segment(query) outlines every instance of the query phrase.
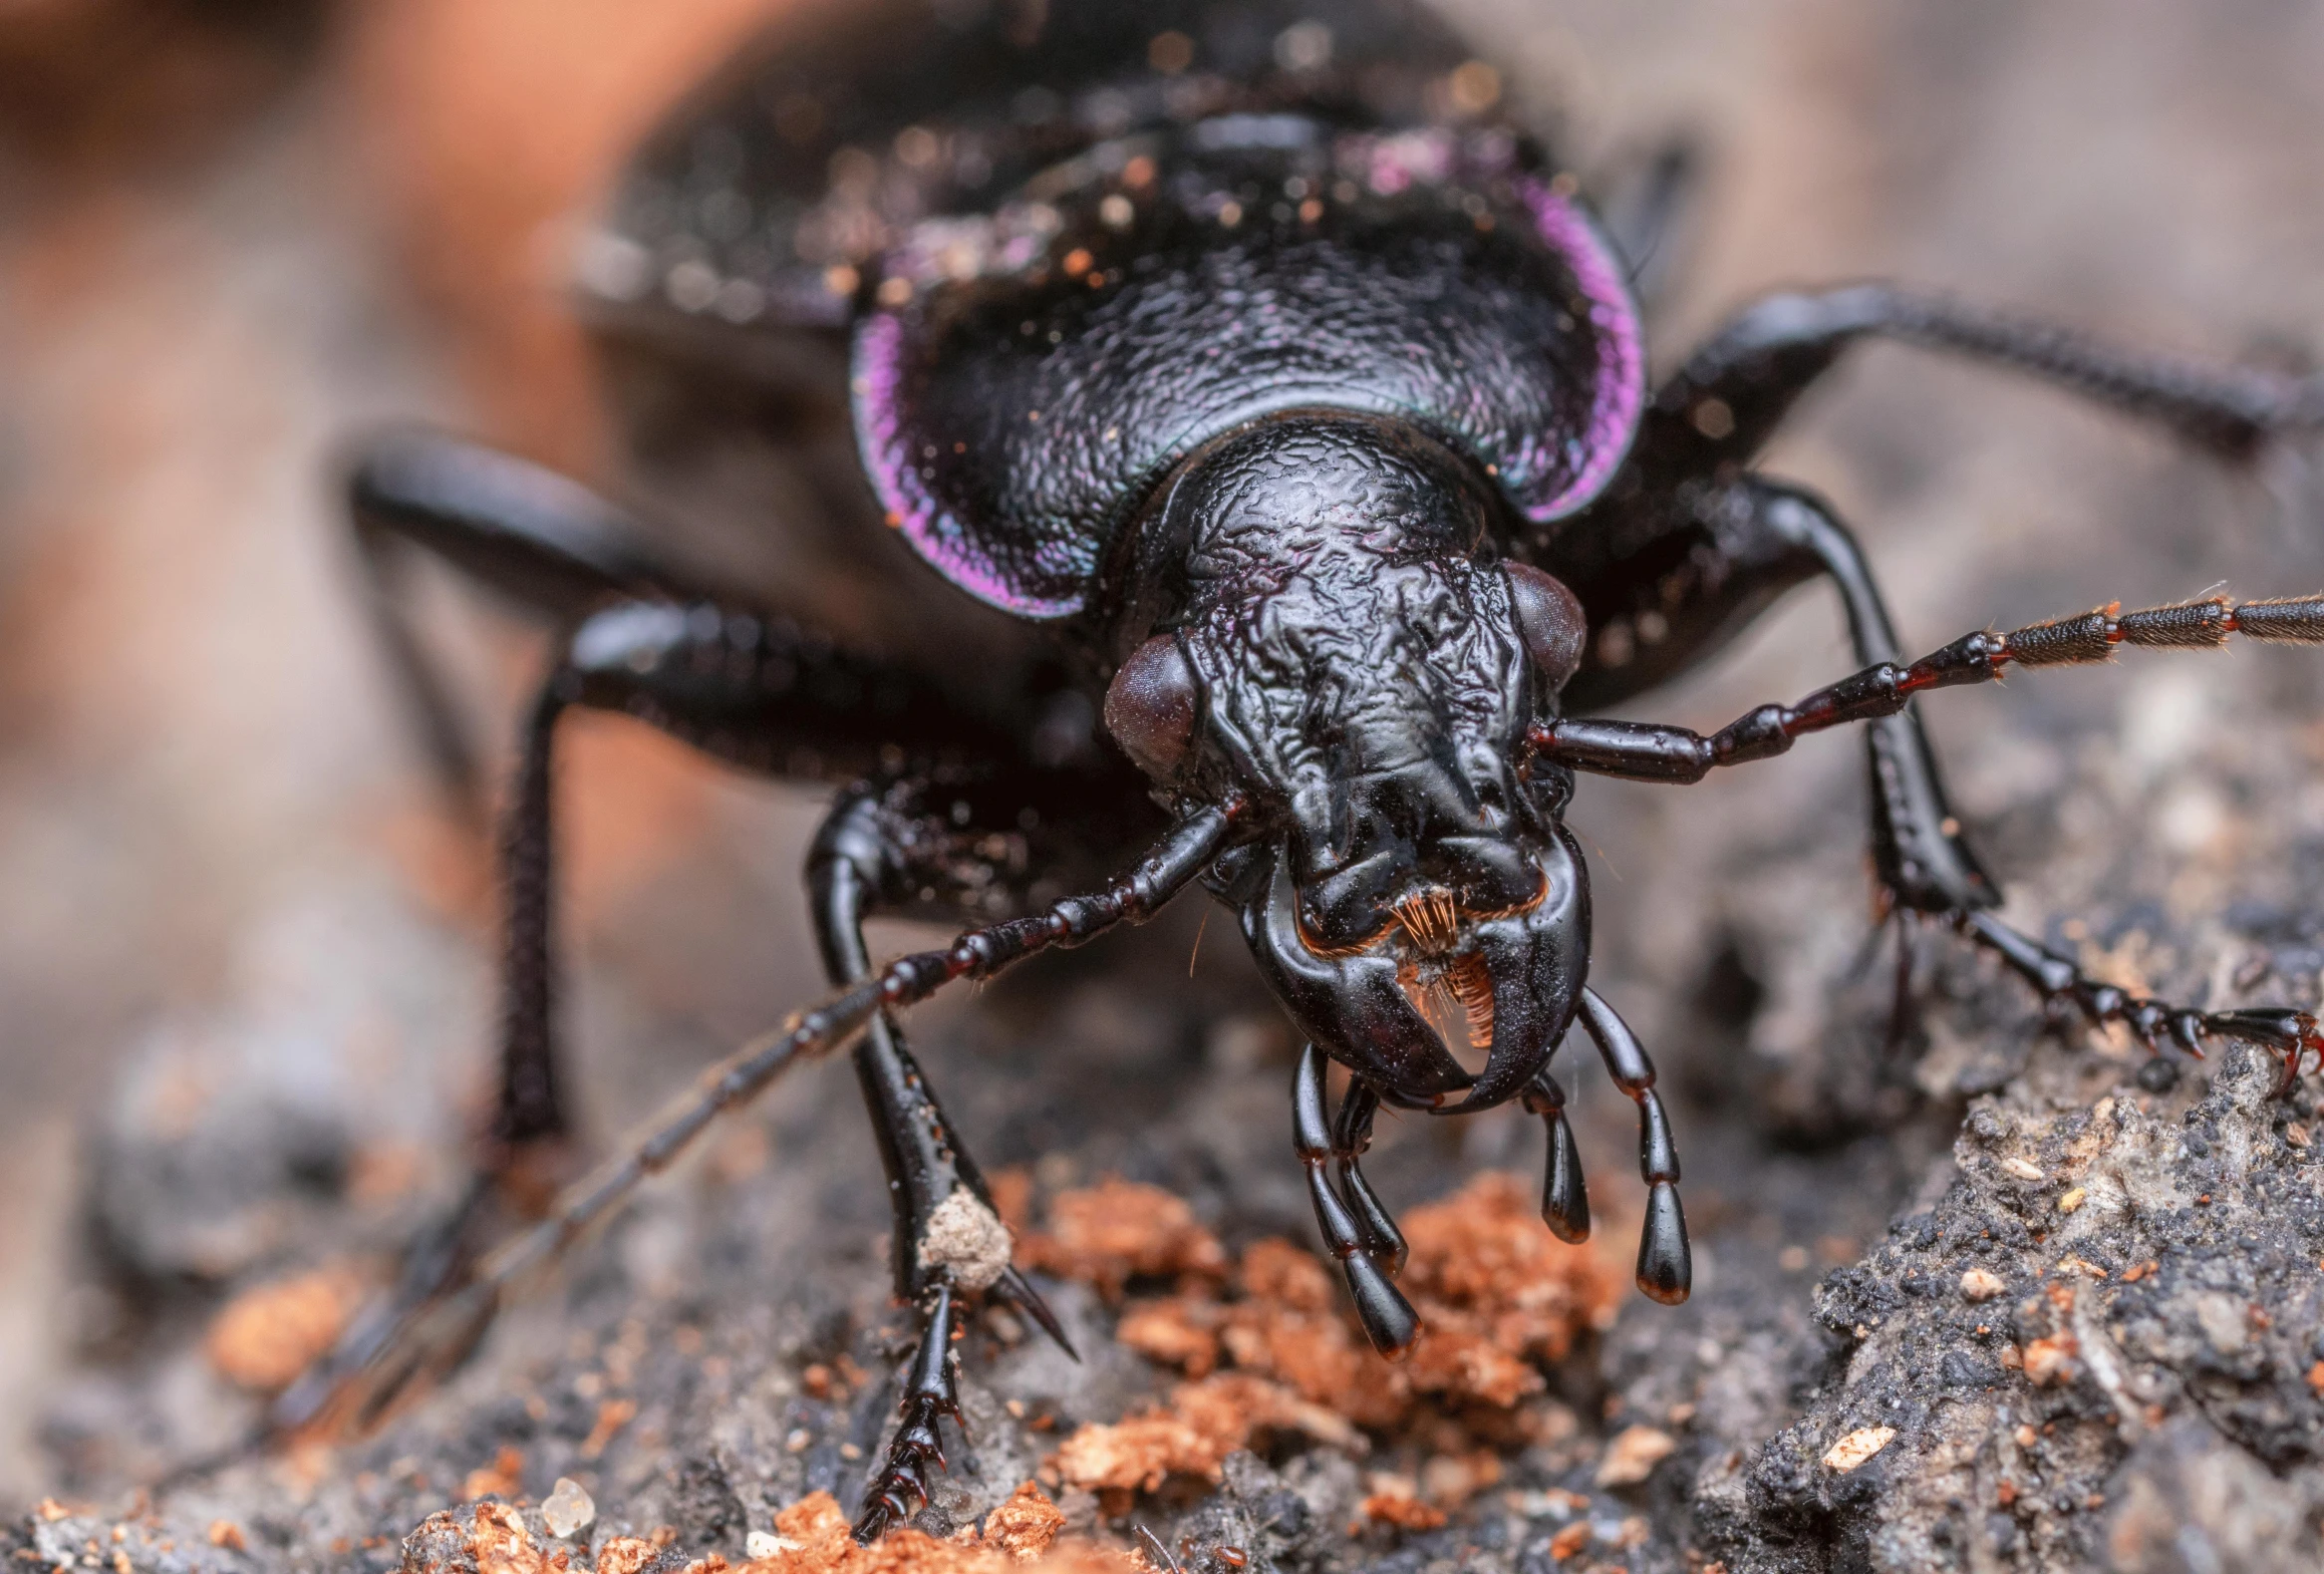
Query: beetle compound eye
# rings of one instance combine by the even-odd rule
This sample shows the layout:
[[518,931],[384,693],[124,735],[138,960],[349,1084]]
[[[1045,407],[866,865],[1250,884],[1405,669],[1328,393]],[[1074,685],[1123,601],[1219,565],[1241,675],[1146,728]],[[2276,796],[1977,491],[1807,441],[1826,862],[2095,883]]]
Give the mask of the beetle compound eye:
[[1193,671],[1172,635],[1164,634],[1148,639],[1121,666],[1108,688],[1102,713],[1106,729],[1135,764],[1158,782],[1169,782],[1184,764],[1194,741],[1198,693]]
[[1516,625],[1532,660],[1554,689],[1561,689],[1579,668],[1587,633],[1587,621],[1578,599],[1562,581],[1541,570],[1522,563],[1504,563],[1511,584]]

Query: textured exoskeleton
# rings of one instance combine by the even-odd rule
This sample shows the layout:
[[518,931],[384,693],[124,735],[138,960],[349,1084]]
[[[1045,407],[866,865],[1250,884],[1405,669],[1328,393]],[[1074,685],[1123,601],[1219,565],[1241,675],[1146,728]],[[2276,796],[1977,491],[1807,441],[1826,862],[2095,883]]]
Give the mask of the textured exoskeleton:
[[[1864,554],[1828,505],[1751,468],[1793,402],[1857,340],[1885,334],[2045,378],[2234,458],[2324,419],[2318,384],[2122,354],[2063,333],[1879,284],[1763,299],[1650,387],[1634,278],[1661,202],[1638,200],[1618,233],[1585,205],[1576,176],[1503,104],[1498,76],[1420,7],[1397,0],[854,0],[801,5],[648,143],[580,257],[580,283],[648,471],[672,500],[744,523],[750,548],[712,572],[699,536],[650,530],[568,481],[440,436],[383,438],[354,477],[354,514],[382,566],[418,542],[562,621],[561,655],[531,716],[507,832],[508,1003],[502,1099],[481,1171],[488,1183],[566,1133],[550,995],[550,757],[559,715],[576,705],[629,711],[736,765],[827,782],[837,790],[806,876],[835,999],[728,1062],[695,1104],[565,1197],[542,1227],[479,1259],[473,1207],[416,1254],[401,1290],[282,1403],[285,1424],[352,1391],[369,1405],[466,1347],[515,1273],[557,1249],[704,1125],[800,1058],[850,1045],[894,1189],[896,1287],[922,1321],[899,1423],[862,1499],[865,1539],[913,1509],[954,1402],[952,1328],[984,1296],[1009,1298],[1055,1331],[892,1014],[944,984],[1137,920],[1197,881],[1233,910],[1266,979],[1308,1044],[1294,1084],[1294,1135],[1323,1235],[1375,1345],[1400,1355],[1419,1330],[1395,1283],[1403,1241],[1357,1165],[1380,1104],[1450,1114],[1519,1100],[1549,1127],[1545,1218],[1568,1241],[1589,1233],[1590,1206],[1551,1059],[1578,1031],[1638,1108],[1646,1207],[1637,1283],[1665,1303],[1690,1287],[1677,1154],[1646,1054],[1590,984],[1588,869],[1566,821],[1579,772],[1686,782],[1842,722],[1867,724],[1876,874],[1894,907],[1950,921],[2056,1000],[2185,1046],[2232,1034],[2275,1048],[2291,1078],[2318,1035],[2297,1011],[2189,1012],[2097,983],[1991,916],[1999,895],[1952,817],[1909,697],[2021,666],[2104,659],[2116,646],[2324,639],[2324,603],[2210,601],[1970,637],[1906,665]],[[1766,706],[1713,736],[1591,718],[1701,661],[1779,594],[1817,577],[1838,587],[1862,672],[1793,706]],[[952,947],[873,968],[860,929],[869,914],[935,908],[979,924]],[[1419,1007],[1434,992],[1458,1006],[1482,1060],[1457,1056]]]

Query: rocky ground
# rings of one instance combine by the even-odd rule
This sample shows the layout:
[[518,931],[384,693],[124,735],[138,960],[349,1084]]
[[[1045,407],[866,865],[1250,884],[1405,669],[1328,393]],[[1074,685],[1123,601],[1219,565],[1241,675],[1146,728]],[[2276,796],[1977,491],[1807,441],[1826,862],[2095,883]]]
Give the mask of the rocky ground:
[[[780,1087],[506,1316],[474,1363],[366,1441],[304,1449],[138,1491],[238,1430],[454,1185],[489,1021],[484,840],[431,797],[367,654],[316,476],[345,428],[389,410],[453,420],[604,474],[533,258],[620,129],[748,20],[739,0],[658,34],[611,4],[559,13],[503,2],[329,11],[326,26],[224,31],[199,7],[159,64],[119,45],[104,94],[59,92],[89,44],[52,4],[0,27],[9,141],[0,196],[6,347],[0,853],[7,909],[5,1446],[16,1562],[120,1569],[499,1568],[870,1567],[831,1539],[892,1415],[902,1322],[886,1301],[884,1203],[843,1066]],[[914,1019],[923,1060],[1009,1203],[1081,1363],[1000,1317],[966,1341],[970,1431],[931,1509],[882,1565],[989,1567],[1031,1547],[1103,1563],[1137,1523],[1219,1570],[2295,1570],[2324,1562],[2324,1121],[2313,1077],[2276,1102],[2266,1061],[2237,1047],[2198,1066],[2043,1020],[2021,986],[1943,935],[1922,935],[1906,1031],[1890,1033],[1893,949],[1868,916],[1855,749],[1831,740],[1686,791],[1590,784],[1576,809],[1601,907],[1594,980],[1641,1032],[1671,1091],[1698,1253],[1695,1299],[1669,1311],[1626,1290],[1636,1206],[1629,1105],[1585,1070],[1576,1108],[1601,1233],[1571,1251],[1525,1220],[1541,1134],[1523,1115],[1387,1123],[1368,1172],[1409,1222],[1437,1336],[1398,1377],[1362,1357],[1304,1249],[1312,1231],[1288,1139],[1289,1043],[1226,934],[1188,910]],[[1776,280],[1899,271],[2175,348],[2291,355],[2324,333],[2324,219],[2313,199],[2324,27],[2303,8],[2251,6],[2207,29],[2171,7],[1883,5],[1574,5],[1555,22],[1479,0],[1464,12],[1577,114],[1594,157],[1686,125],[1715,155],[1691,268],[1657,335],[1679,345],[1727,304]],[[2016,920],[2115,980],[2205,1005],[2316,1001],[2324,957],[2324,664],[2307,652],[2127,659],[1937,699],[1930,726]],[[2295,455],[2239,478],[2042,396],[1883,352],[1848,370],[1775,459],[1859,518],[1916,645],[2108,600],[2308,591],[2324,580],[2324,517]],[[572,754],[575,1020],[591,1135],[605,1145],[704,1063],[814,992],[791,872],[812,810],[611,725],[583,731]],[[1651,714],[1710,725],[1841,670],[1833,610],[1808,597]],[[505,714],[527,667],[524,638],[446,589],[436,611],[481,716]]]

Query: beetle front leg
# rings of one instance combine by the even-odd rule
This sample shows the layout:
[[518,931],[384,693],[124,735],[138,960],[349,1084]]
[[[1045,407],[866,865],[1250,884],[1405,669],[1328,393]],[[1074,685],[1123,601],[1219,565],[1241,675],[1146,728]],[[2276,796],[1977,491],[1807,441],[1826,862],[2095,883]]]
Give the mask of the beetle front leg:
[[[935,1445],[944,1416],[959,1417],[946,1355],[952,1322],[978,1297],[992,1295],[1016,1304],[1072,1355],[1057,1319],[1010,1260],[1011,1241],[978,1169],[892,1020],[883,1015],[870,1022],[854,1053],[858,1077],[880,1147],[894,1209],[893,1264],[897,1298],[916,1307],[923,1332],[895,1433],[867,1492],[854,1533],[867,1545],[927,1500],[926,1464],[943,1460]],[[986,793],[943,791],[912,776],[844,791],[818,833],[808,857],[807,875],[824,966],[834,985],[853,985],[873,973],[860,927],[868,914],[938,893],[955,902],[1005,891],[1013,877],[993,864],[994,832],[970,798],[987,794],[990,817],[1017,818],[1013,805],[1051,794],[1036,789],[1032,774],[998,771]],[[1076,826],[1052,815],[1040,819],[1047,842],[1070,839]]]
[[[2028,669],[2108,663],[2122,646],[2184,651],[2218,649],[2234,635],[2265,643],[2324,645],[2324,596],[2235,602],[2222,596],[2124,612],[2118,604],[2009,631],[1977,630],[1907,665],[1883,661],[1789,705],[1759,706],[1709,737],[1674,726],[1563,718],[1534,728],[1528,740],[1539,757],[1576,770],[1651,782],[1694,783],[1716,768],[1770,759],[1789,751],[1795,739],[1836,727],[1896,718],[1919,691],[1997,681],[2012,667]],[[2285,1058],[2278,1093],[2288,1092],[2307,1053],[2315,1052],[2324,1068],[2324,1035],[2312,1014],[2282,1007],[2205,1014],[2141,999],[2084,977],[2075,966],[1977,908],[1963,904],[1947,914],[1962,934],[1997,953],[2053,1003],[2071,1000],[2096,1024],[2123,1021],[2155,1048],[2165,1032],[2195,1054],[2203,1037],[2232,1037],[2263,1045]]]
[[[1903,654],[1870,563],[1851,531],[1822,500],[1799,488],[1750,476],[1733,482],[1684,486],[1637,504],[1633,549],[1590,566],[1574,581],[1598,633],[1589,660],[1567,693],[1569,711],[1598,709],[1675,676],[1715,651],[1735,630],[1786,591],[1818,577],[1829,579],[1841,597],[1853,654],[1860,665],[1898,662]],[[1867,733],[1875,874],[1886,897],[1904,909],[1945,914],[1995,905],[2000,896],[1950,806],[1931,747],[1913,708],[1871,720]]]
[[[884,1015],[871,1021],[853,1053],[858,1080],[879,1145],[894,1214],[892,1264],[897,1298],[915,1307],[922,1331],[893,1433],[854,1527],[858,1541],[869,1544],[928,1500],[927,1464],[944,1465],[939,1424],[946,1416],[960,1419],[950,1347],[957,1297],[995,1291],[1018,1304],[1070,1354],[1071,1348],[1049,1309],[1010,1262],[1011,1242],[982,1176],[894,1023]],[[918,883],[914,860],[878,791],[865,787],[844,793],[815,838],[806,869],[825,972],[835,986],[854,985],[873,971],[860,926],[885,886]],[[941,822],[931,829],[941,841],[955,828]]]

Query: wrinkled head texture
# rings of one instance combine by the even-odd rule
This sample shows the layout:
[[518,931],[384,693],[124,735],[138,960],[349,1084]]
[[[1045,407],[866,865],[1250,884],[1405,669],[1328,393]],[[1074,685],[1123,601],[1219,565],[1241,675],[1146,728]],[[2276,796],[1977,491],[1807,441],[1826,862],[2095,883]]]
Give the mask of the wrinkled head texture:
[[[1526,728],[1551,712],[1583,649],[1583,614],[1569,591],[1546,573],[1500,559],[1491,484],[1458,458],[1410,431],[1364,418],[1320,416],[1265,423],[1201,457],[1169,491],[1165,519],[1146,522],[1184,542],[1176,615],[1128,656],[1107,695],[1106,724],[1134,761],[1164,787],[1215,802],[1239,792],[1262,828],[1222,893],[1240,906],[1246,937],[1287,1010],[1315,1043],[1400,1102],[1436,1108],[1466,1089],[1468,1108],[1512,1098],[1539,1072],[1572,1019],[1588,963],[1589,909],[1585,866],[1558,818],[1571,783],[1561,772],[1523,767]],[[1481,1074],[1466,1072],[1417,1005],[1432,995],[1456,1008],[1487,1057]]]

